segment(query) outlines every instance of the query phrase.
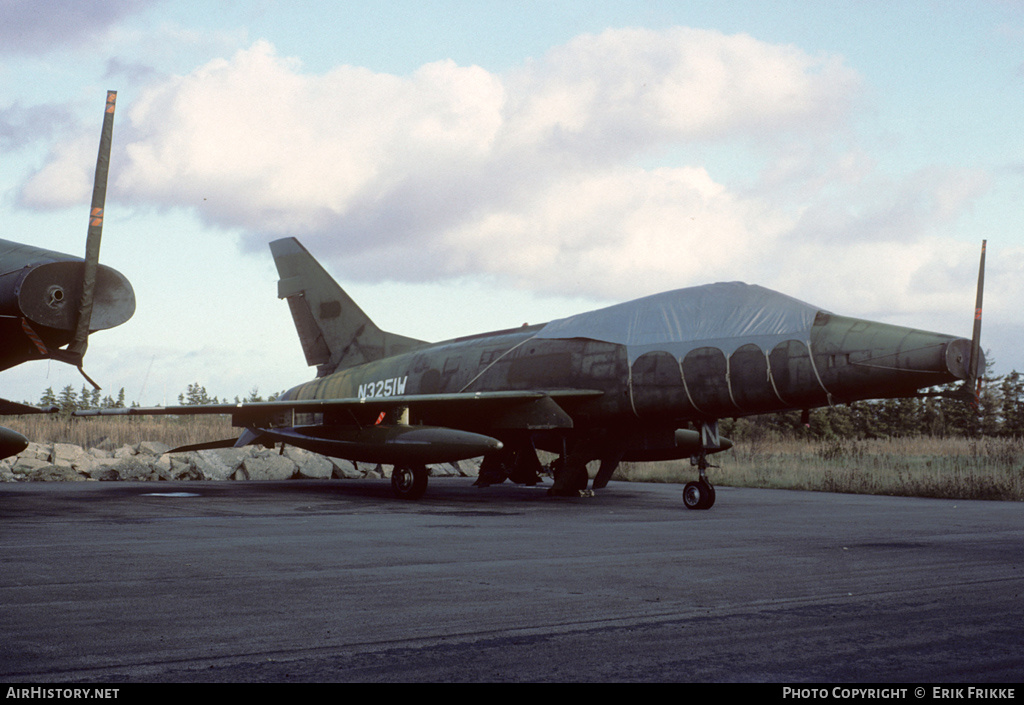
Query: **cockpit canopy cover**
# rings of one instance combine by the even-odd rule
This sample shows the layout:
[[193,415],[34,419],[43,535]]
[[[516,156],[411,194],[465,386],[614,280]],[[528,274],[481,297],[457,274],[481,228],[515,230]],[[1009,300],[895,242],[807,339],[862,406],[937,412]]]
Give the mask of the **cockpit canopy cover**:
[[626,345],[630,364],[646,352],[668,351],[680,360],[691,350],[703,347],[719,348],[728,356],[745,344],[755,344],[767,353],[782,341],[795,340],[807,343],[819,308],[764,287],[737,282],[723,282],[670,291],[549,322],[537,333],[538,338],[584,338]]

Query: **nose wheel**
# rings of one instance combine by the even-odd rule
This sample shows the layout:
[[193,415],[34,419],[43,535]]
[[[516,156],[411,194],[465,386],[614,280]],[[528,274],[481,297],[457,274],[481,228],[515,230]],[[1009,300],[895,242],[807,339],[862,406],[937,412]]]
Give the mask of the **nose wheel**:
[[689,509],[698,509],[703,510],[710,509],[713,505],[715,501],[715,492],[714,487],[703,478],[697,481],[691,481],[684,486],[683,495],[684,504]]
[[702,449],[697,455],[691,457],[691,464],[697,466],[699,471],[699,479],[688,483],[684,486],[683,495],[684,504],[689,509],[705,510],[711,508],[715,501],[715,490],[706,477],[706,469],[711,466],[707,461],[707,451]]

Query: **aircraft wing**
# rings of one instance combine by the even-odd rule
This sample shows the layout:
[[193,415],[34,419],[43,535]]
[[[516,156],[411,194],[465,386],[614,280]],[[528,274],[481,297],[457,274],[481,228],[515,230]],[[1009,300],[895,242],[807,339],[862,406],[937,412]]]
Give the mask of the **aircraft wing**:
[[[75,412],[75,416],[230,414],[233,426],[246,428],[240,437],[178,448],[173,452],[282,442],[326,455],[357,461],[397,465],[441,463],[479,456],[502,448],[502,442],[491,435],[513,429],[543,430],[574,427],[572,418],[558,402],[583,400],[603,395],[601,390],[555,390],[498,391],[280,401],[227,404],[86,410]],[[319,421],[299,420],[296,415],[320,414]]]
[[[20,453],[28,447],[29,441],[25,436],[11,429],[0,426],[0,460]],[[58,407],[41,408],[0,398],[0,416],[51,413],[58,411]]]
[[407,408],[418,417],[453,419],[460,417],[486,415],[497,420],[497,428],[537,428],[571,427],[572,421],[555,401],[592,398],[603,394],[601,390],[552,389],[509,391],[467,392],[379,397],[361,397],[253,402],[241,402],[232,404],[190,405],[83,410],[74,412],[74,416],[159,415],[187,415],[214,414],[231,415],[235,426],[263,426],[295,414],[329,414],[345,423],[346,419],[338,414],[348,415],[347,423],[354,423],[371,415]]
[[16,402],[4,399],[0,399],[0,415],[22,415],[46,413],[53,413],[57,411],[57,407],[47,407],[43,408]]

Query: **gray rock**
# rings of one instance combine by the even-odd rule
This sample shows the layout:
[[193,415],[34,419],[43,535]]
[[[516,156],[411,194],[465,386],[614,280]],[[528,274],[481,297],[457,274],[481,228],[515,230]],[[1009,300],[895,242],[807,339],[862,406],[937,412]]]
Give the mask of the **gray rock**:
[[241,468],[243,460],[248,454],[242,449],[216,449],[196,451],[188,454],[195,469],[207,480],[220,481],[231,479],[237,470]]
[[87,474],[91,470],[95,463],[95,459],[91,456],[79,446],[65,443],[55,443],[51,455],[51,462],[55,465],[65,467],[71,467],[79,471]]
[[124,445],[113,451],[113,457],[118,458],[128,457],[136,455],[134,447],[128,445]]
[[455,477],[460,476],[459,463],[456,462],[447,463],[428,466],[429,475],[433,477]]
[[188,457],[178,456],[170,456],[171,465],[168,479],[173,480],[181,480],[185,481],[202,480],[206,479],[195,466]]
[[295,475],[298,469],[296,463],[289,458],[275,453],[259,457],[247,457],[242,462],[242,469],[244,473],[244,478],[250,480],[282,480],[289,479]]
[[26,474],[25,479],[33,481],[53,482],[72,481],[84,481],[88,478],[70,467],[48,464],[35,469]]
[[52,451],[52,446],[48,444],[42,444],[30,442],[27,448],[18,455],[19,458],[34,459],[49,461]]
[[37,470],[51,466],[50,460],[35,458],[22,452],[15,460],[11,468],[12,473],[29,479],[30,475]]
[[330,479],[334,468],[333,463],[326,457],[298,448],[287,446],[283,455],[293,461],[297,465],[299,477],[307,479]]
[[[333,468],[331,477],[335,479],[360,479],[364,477],[364,472],[357,464],[351,461],[336,459],[331,459]],[[364,464],[363,469],[370,467]]]
[[118,463],[122,462],[122,459],[108,458],[96,458],[92,467],[87,474],[91,479],[103,481],[115,481],[121,479],[115,467]]
[[138,444],[137,449],[137,453],[142,454],[160,456],[170,450],[170,446],[162,442],[150,441],[145,441]]
[[135,481],[156,480],[160,479],[159,473],[155,470],[151,464],[143,461],[137,456],[130,456],[126,457],[117,458],[115,463],[110,466],[110,469],[117,473],[118,479],[130,481]]

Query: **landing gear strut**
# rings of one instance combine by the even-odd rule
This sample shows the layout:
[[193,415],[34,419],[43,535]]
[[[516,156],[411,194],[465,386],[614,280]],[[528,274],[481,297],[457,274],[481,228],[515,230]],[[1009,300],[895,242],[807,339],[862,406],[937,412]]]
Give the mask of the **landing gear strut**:
[[685,506],[689,509],[710,509],[715,501],[715,490],[706,477],[706,469],[709,465],[706,459],[706,453],[702,450],[699,455],[695,456],[690,460],[699,468],[699,479],[688,483],[684,486],[683,497]]

